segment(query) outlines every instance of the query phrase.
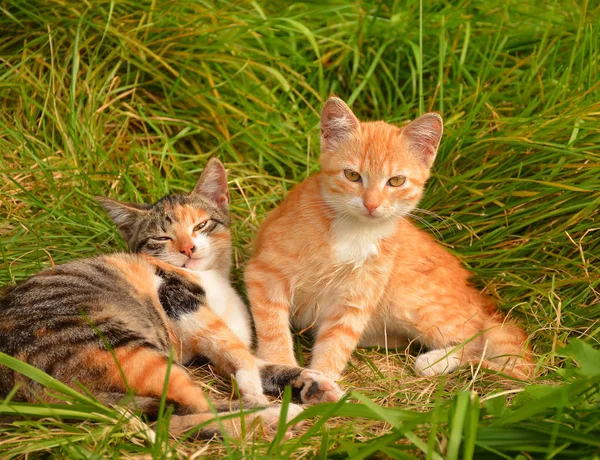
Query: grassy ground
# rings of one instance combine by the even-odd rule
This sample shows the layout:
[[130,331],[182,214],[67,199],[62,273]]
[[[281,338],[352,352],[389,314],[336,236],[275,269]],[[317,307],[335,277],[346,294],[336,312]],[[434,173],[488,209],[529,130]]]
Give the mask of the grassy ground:
[[[346,99],[361,118],[401,122],[428,110],[440,111],[447,127],[424,202],[422,222],[476,274],[476,282],[526,327],[544,375],[531,387],[492,377],[476,369],[464,369],[447,378],[418,379],[410,369],[411,356],[404,352],[357,351],[344,380],[353,394],[349,403],[311,408],[300,437],[274,443],[226,440],[207,443],[167,443],[162,424],[155,439],[145,434],[142,424],[74,395],[70,416],[83,421],[75,425],[47,417],[0,428],[0,458],[51,454],[71,458],[146,456],[363,457],[375,454],[397,458],[598,458],[600,450],[599,364],[600,312],[600,124],[600,8],[597,2],[484,1],[424,2],[422,14],[417,0],[357,4],[320,2],[287,5],[282,2],[146,1],[6,0],[0,3],[0,242],[2,261],[0,284],[14,283],[48,265],[124,248],[113,227],[92,197],[98,193],[130,201],[151,201],[167,193],[189,190],[209,156],[216,155],[228,165],[233,203],[236,279],[242,270],[259,224],[290,188],[318,167],[318,110],[330,92]],[[227,396],[230,385],[200,368],[197,375],[217,395]],[[49,408],[19,408],[33,414],[48,415]],[[10,409],[0,402],[0,413]]]

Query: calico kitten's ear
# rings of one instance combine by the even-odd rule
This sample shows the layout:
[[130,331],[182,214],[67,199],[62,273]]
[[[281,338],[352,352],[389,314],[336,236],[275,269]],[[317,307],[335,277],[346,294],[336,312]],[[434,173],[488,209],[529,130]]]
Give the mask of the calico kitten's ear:
[[431,112],[423,115],[419,117],[402,128],[401,136],[408,144],[408,148],[416,154],[427,167],[431,167],[435,159],[442,135],[443,131],[443,121],[439,114]]
[[137,226],[140,219],[147,215],[147,211],[153,205],[141,204],[127,203],[100,196],[96,196],[95,198],[104,208],[115,224],[119,232],[126,242],[129,243],[134,231]]
[[228,188],[227,177],[225,168],[221,161],[216,158],[211,158],[205,167],[191,195],[198,195],[203,196],[223,207],[228,207],[230,199]]
[[322,110],[321,117],[321,151],[323,152],[335,150],[354,135],[360,133],[360,122],[345,102],[336,97],[330,97],[326,102]]

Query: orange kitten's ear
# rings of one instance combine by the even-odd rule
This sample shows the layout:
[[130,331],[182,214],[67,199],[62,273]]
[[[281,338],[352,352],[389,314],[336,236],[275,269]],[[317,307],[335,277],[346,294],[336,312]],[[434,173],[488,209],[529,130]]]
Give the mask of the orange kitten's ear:
[[152,205],[142,204],[127,203],[100,196],[96,196],[95,199],[101,204],[115,224],[122,237],[129,243],[129,239],[133,236],[132,233],[137,226],[140,219],[146,216],[147,211]]
[[360,122],[345,102],[336,97],[330,97],[326,102],[322,110],[321,117],[321,151],[323,152],[335,150],[354,135],[360,133]]
[[220,206],[228,206],[230,199],[228,189],[227,177],[225,168],[221,161],[216,158],[212,158],[208,162],[203,171],[194,189],[191,193],[193,195],[200,195],[205,197],[216,203]]
[[409,144],[409,149],[415,153],[428,167],[431,167],[435,159],[443,131],[443,121],[439,114],[431,112],[421,116],[402,128],[401,137]]

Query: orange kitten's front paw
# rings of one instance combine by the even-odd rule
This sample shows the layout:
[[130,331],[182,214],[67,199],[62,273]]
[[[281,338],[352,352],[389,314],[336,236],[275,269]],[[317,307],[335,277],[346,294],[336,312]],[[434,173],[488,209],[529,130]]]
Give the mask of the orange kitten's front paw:
[[314,404],[328,402],[337,402],[344,394],[344,393],[337,383],[321,373],[321,372],[307,369],[302,372],[300,376],[303,382],[303,387],[300,394],[302,402],[305,404]]

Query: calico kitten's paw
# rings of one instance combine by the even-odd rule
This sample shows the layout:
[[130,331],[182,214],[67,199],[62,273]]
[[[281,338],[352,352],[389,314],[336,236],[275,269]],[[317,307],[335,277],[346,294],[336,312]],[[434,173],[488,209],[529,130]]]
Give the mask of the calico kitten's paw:
[[451,352],[452,348],[446,348],[444,349],[435,349],[417,356],[414,365],[415,372],[423,376],[431,376],[445,374],[452,372],[460,366],[461,362],[460,358],[454,356]]
[[247,408],[251,408],[261,406],[265,406],[269,405],[269,400],[265,395],[261,394],[243,394],[242,397],[243,405]]
[[318,371],[306,369],[300,375],[303,385],[300,393],[301,399],[304,404],[314,404],[328,402],[337,402],[344,394],[338,384]]
[[[179,416],[175,415],[171,417],[169,432],[175,436],[187,435],[194,439],[209,439],[215,436],[221,437],[225,435],[240,439],[243,435],[260,438],[271,439],[276,435],[281,415],[281,405],[275,405],[256,412],[243,414],[243,426],[240,415],[217,421],[213,413],[204,413]],[[287,411],[286,422],[288,423],[303,411],[302,406],[290,404]],[[293,430],[302,426],[305,422],[300,422],[288,428],[284,436],[287,440],[292,435]],[[240,413],[236,412],[219,412],[220,417]],[[197,428],[200,424],[204,425],[202,429]]]
[[[256,413],[255,418],[252,424],[256,431],[259,427],[262,431],[258,432],[263,438],[272,439],[276,434],[279,423],[281,412],[281,405],[275,405]],[[304,410],[301,406],[294,404],[289,404],[287,412],[286,420],[287,424]],[[284,436],[285,439],[289,439],[293,434],[293,430],[300,428],[305,422],[300,422],[290,427],[289,427]]]
[[264,405],[268,405],[269,403],[268,399],[264,396],[260,376],[258,369],[248,369],[246,370],[238,370],[235,375],[238,386],[242,395],[242,399],[246,407],[254,407]]

